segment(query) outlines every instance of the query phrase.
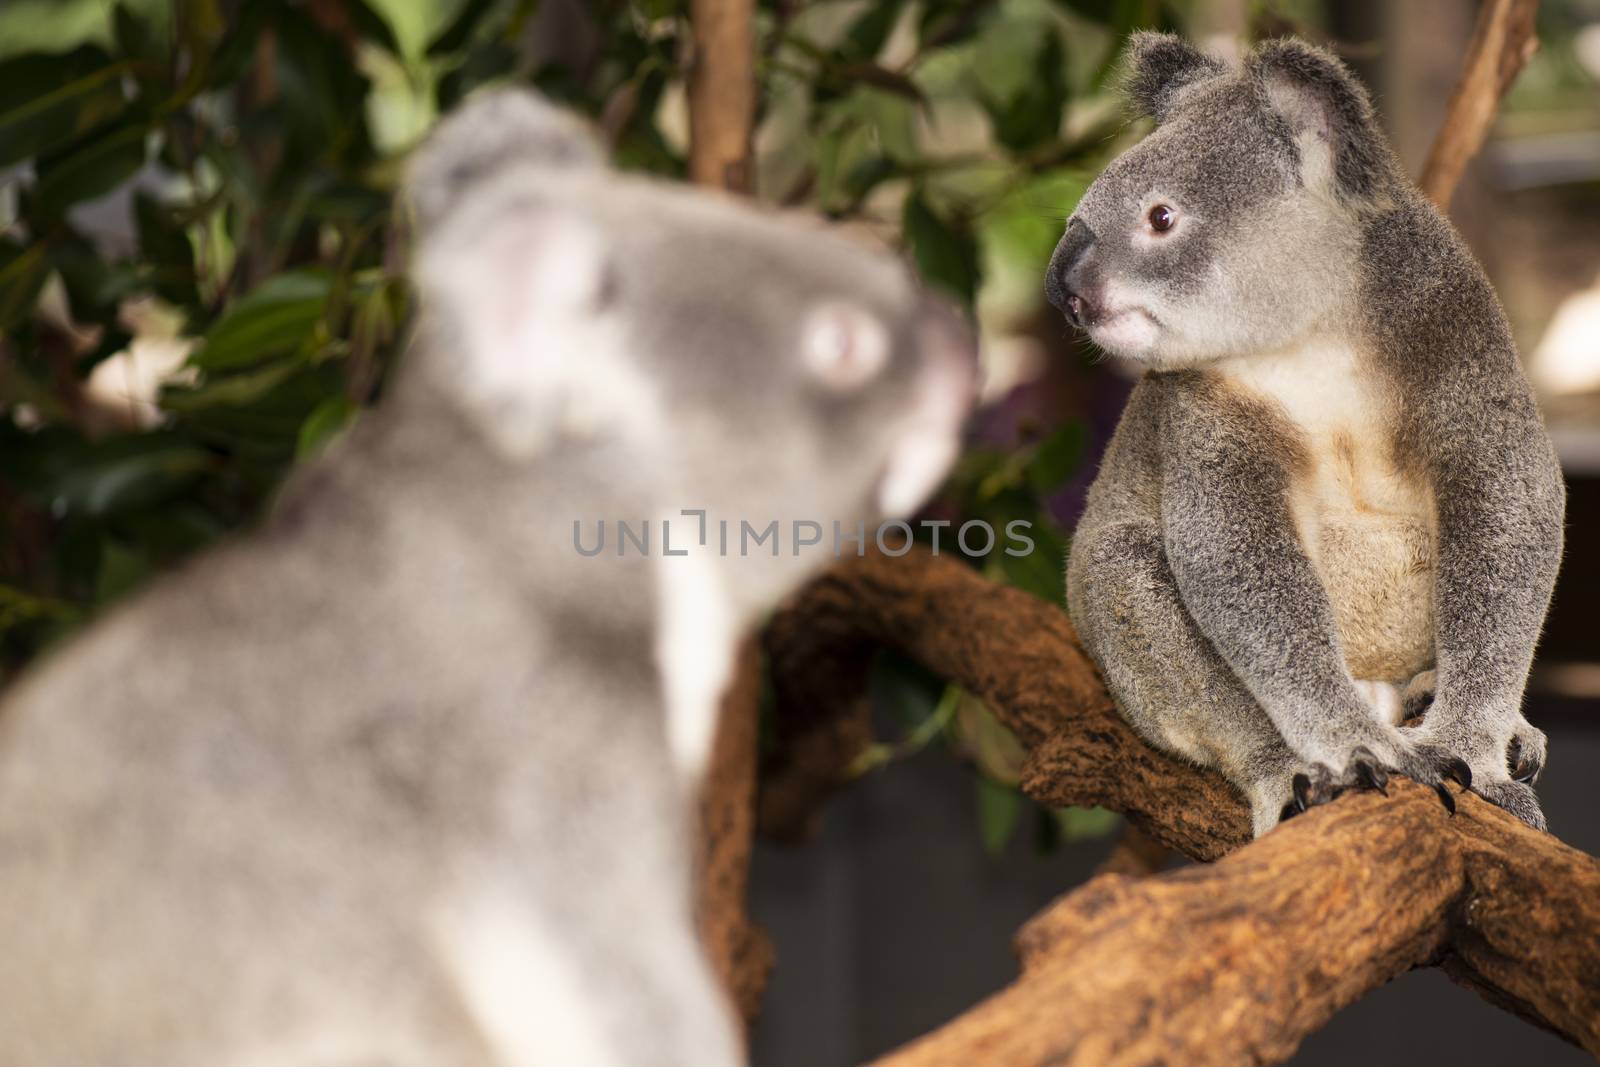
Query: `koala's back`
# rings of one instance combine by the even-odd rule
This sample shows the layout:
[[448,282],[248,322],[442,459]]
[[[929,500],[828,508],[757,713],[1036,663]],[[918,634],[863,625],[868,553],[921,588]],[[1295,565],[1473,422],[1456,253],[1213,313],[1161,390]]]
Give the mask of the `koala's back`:
[[[648,649],[612,648],[599,669],[575,660],[499,573],[479,572],[470,545],[431,542],[437,558],[396,560],[415,546],[322,494],[310,527],[269,533],[215,554],[116,613],[26,681],[6,704],[0,731],[0,1024],[7,1064],[99,1064],[490,1063],[493,1020],[482,1018],[483,977],[576,990],[633,968],[681,974],[702,968],[689,926],[683,794],[666,758]],[[692,1047],[693,998],[677,1016],[646,1023],[595,1019],[568,1046],[652,1032],[661,1049]],[[555,1033],[584,1006],[542,1001],[536,987],[521,1012]],[[661,999],[608,989],[594,1004],[657,1007]],[[484,943],[530,948],[525,961],[485,959]],[[416,612],[431,579],[438,612]],[[637,1049],[626,1063],[653,1063],[655,1054]]]

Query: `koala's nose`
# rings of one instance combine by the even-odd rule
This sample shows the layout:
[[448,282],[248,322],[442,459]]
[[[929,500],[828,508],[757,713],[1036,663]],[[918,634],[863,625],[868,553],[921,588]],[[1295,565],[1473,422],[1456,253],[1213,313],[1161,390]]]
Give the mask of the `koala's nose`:
[[1063,312],[1075,326],[1082,326],[1092,320],[1095,306],[1088,295],[1089,285],[1089,255],[1095,240],[1095,234],[1081,218],[1073,218],[1052,256],[1046,279],[1046,295],[1050,303]]

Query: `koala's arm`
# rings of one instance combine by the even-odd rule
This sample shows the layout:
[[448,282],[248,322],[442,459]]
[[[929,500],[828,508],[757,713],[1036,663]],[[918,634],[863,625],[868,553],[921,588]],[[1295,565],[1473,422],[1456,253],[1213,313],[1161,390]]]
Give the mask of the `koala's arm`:
[[1289,510],[1289,475],[1297,446],[1274,427],[1274,414],[1196,375],[1187,374],[1168,405],[1163,448],[1162,507],[1164,547],[1181,597],[1193,620],[1270,717],[1286,743],[1299,757],[1343,771],[1364,747],[1385,764],[1398,766],[1404,743],[1397,730],[1376,720],[1347,672],[1330,601],[1302,547]]
[[[1562,551],[1565,492],[1559,464],[1508,337],[1500,330],[1487,330],[1479,347],[1453,346],[1451,368],[1431,376],[1416,403],[1412,432],[1434,487],[1437,536],[1434,603],[1436,655],[1435,698],[1424,724],[1425,736],[1459,753],[1476,771],[1504,770],[1507,743],[1521,731],[1520,701],[1556,577]],[[1533,763],[1542,762],[1542,738],[1538,738]]]

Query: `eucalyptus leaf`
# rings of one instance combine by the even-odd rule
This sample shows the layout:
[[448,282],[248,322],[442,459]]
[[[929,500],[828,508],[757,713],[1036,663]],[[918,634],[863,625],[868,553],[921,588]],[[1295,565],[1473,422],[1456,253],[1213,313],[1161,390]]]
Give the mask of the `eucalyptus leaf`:
[[306,270],[286,273],[272,277],[236,303],[205,335],[202,344],[191,358],[192,365],[211,370],[242,367],[257,363],[271,356],[294,350],[306,342],[323,315],[333,281],[326,272]]
[[1024,805],[1023,796],[1013,787],[999,783],[980,774],[976,779],[976,803],[980,837],[984,847],[989,854],[997,856],[1003,853],[1014,836],[1019,824]]
[[940,218],[922,196],[915,193],[907,197],[902,214],[902,233],[912,252],[920,275],[931,284],[943,289],[969,306],[974,297],[979,279],[979,254],[978,243],[967,225],[960,220]]
[[61,214],[72,204],[97,198],[111,191],[137,172],[145,162],[148,128],[145,119],[136,117],[107,124],[89,132],[75,142],[38,161],[36,195],[41,209],[53,214]]
[[29,54],[0,63],[0,165],[13,164],[64,144],[124,105],[120,80],[128,69],[126,61],[115,61],[98,47],[82,47],[64,55]]

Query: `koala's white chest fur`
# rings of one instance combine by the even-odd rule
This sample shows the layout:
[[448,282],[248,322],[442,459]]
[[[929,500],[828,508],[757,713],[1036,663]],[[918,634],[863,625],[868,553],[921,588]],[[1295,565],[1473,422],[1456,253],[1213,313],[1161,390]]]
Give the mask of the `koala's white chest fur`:
[[1356,678],[1404,683],[1434,662],[1432,598],[1435,563],[1434,504],[1430,485],[1406,472],[1396,458],[1393,441],[1398,399],[1352,345],[1339,340],[1318,340],[1283,351],[1222,360],[1215,368],[1231,386],[1277,407],[1298,436],[1305,458],[1291,479],[1290,508],[1304,550],[1328,592],[1350,672]]

